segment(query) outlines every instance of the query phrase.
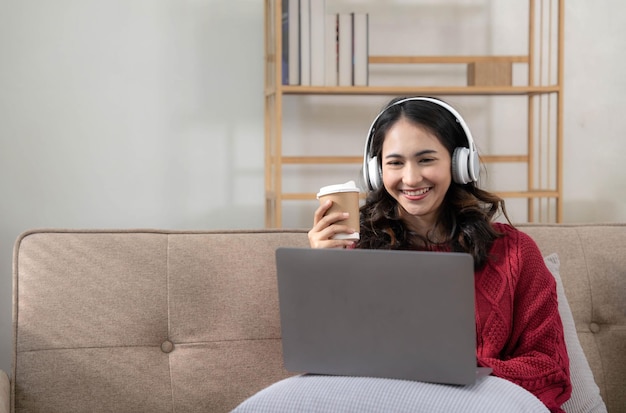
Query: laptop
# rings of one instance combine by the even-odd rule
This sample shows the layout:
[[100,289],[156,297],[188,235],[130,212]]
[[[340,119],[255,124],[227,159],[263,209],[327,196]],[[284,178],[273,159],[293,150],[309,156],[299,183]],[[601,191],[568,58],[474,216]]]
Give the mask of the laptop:
[[332,375],[378,377],[461,385],[473,384],[480,377],[490,374],[491,369],[477,367],[476,354],[473,259],[469,254],[455,253],[351,249],[324,249],[281,247],[276,250],[276,260],[284,366],[289,372]]

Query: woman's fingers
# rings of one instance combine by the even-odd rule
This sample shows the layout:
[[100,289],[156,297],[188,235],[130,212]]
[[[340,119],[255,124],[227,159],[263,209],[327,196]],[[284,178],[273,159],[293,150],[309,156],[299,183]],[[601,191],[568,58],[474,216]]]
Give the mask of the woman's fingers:
[[327,213],[332,206],[332,200],[327,200],[318,207],[314,214],[314,225],[308,233],[308,236],[311,247],[316,248],[346,248],[353,244],[354,240],[334,239],[333,237],[338,234],[349,234],[353,233],[357,230],[346,225],[338,222],[346,220],[349,215],[347,212],[337,212]]

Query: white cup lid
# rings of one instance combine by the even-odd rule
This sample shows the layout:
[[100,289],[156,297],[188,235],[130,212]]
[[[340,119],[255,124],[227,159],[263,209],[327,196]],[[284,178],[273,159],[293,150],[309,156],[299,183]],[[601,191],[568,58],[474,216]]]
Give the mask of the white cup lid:
[[350,192],[360,192],[359,188],[356,185],[352,180],[342,184],[336,184],[322,187],[317,194],[317,198],[326,195],[333,193]]

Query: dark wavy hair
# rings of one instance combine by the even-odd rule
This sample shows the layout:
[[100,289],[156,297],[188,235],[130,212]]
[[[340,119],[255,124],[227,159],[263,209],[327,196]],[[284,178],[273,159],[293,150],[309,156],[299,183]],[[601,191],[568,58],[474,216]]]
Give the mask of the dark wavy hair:
[[[496,195],[481,189],[473,182],[466,184],[459,184],[452,181],[443,201],[435,226],[443,229],[446,239],[434,241],[428,236],[423,236],[411,230],[401,218],[398,203],[383,187],[369,192],[360,214],[360,239],[357,244],[357,248],[412,250],[435,250],[440,249],[472,254],[476,269],[483,267],[489,258],[489,250],[495,239],[502,235],[493,228],[492,221],[499,211],[510,222],[505,207],[504,200]],[[455,148],[469,145],[463,129],[452,113],[438,104],[422,100],[411,100],[396,104],[401,98],[394,98],[387,106],[374,125],[370,156],[377,156],[380,167],[383,142],[386,134],[392,125],[402,117],[427,129],[437,137],[452,157]]]

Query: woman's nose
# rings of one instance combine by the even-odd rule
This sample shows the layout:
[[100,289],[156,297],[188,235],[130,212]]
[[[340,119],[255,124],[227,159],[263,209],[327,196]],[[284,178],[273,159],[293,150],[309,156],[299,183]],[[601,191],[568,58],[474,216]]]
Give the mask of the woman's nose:
[[410,186],[414,186],[419,183],[420,183],[422,179],[422,175],[421,170],[418,165],[411,164],[407,164],[404,171],[403,178],[404,183]]

